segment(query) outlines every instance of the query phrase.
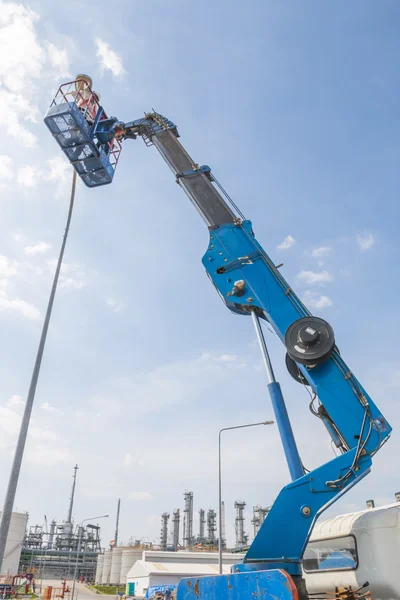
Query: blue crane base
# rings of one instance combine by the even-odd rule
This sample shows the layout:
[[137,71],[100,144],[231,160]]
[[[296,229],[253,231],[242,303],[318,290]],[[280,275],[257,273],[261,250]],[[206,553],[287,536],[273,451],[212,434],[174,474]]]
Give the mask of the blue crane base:
[[90,125],[78,107],[75,102],[67,102],[57,105],[51,105],[45,117],[44,122],[83,182],[89,187],[98,187],[112,182],[115,170],[102,146],[98,146],[94,140],[94,127]]
[[299,600],[298,592],[293,580],[286,572],[278,569],[272,570],[247,572],[205,577],[184,579],[179,583],[177,593],[177,600]]

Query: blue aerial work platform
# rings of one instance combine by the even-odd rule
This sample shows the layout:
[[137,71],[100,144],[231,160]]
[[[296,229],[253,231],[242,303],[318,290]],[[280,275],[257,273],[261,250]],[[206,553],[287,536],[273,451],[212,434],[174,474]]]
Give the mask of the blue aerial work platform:
[[95,187],[111,183],[121,150],[121,143],[114,139],[105,142],[98,137],[102,122],[109,120],[104,110],[99,104],[97,94],[91,90],[88,85],[79,88],[80,80],[61,85],[45,117],[44,121],[55,139],[85,184],[89,187]]
[[[314,523],[321,513],[366,476],[371,469],[373,457],[390,436],[391,427],[337,349],[333,328],[323,319],[313,316],[293,290],[256,238],[252,226],[216,179],[209,166],[197,164],[178,140],[179,134],[174,123],[153,110],[137,120],[126,122],[107,117],[91,89],[90,77],[80,75],[71,85],[76,85],[69,99],[60,90],[45,119],[47,125],[86,185],[96,186],[111,182],[118,159],[122,140],[142,138],[147,145],[154,145],[173,173],[178,184],[184,191],[205,222],[209,232],[209,243],[203,258],[203,266],[223,301],[233,313],[252,317],[268,378],[268,390],[278,426],[292,481],[281,490],[242,562],[234,565],[229,576],[222,573],[222,539],[219,544],[219,576],[182,579],[178,587],[176,600],[309,600],[302,572],[302,560]],[[262,327],[263,321],[274,331],[286,347],[286,365],[291,376],[301,385],[309,388],[310,398],[307,403],[311,412],[325,427],[337,451],[335,458],[308,471],[301,461],[280,386],[275,377]],[[339,598],[351,600],[364,598],[365,585],[357,590],[346,590]]]

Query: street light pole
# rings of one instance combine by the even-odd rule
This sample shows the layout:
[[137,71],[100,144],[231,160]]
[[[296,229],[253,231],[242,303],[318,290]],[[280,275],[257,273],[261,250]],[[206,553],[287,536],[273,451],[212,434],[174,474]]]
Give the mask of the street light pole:
[[219,541],[218,545],[219,551],[219,574],[222,574],[222,511],[222,493],[221,452],[221,434],[225,431],[246,428],[258,426],[263,425],[270,425],[274,423],[274,421],[264,421],[262,422],[253,423],[223,428],[219,432],[218,471],[219,493]]
[[70,225],[74,203],[76,182],[76,170],[73,174],[70,202],[65,231],[54,276],[52,286],[42,330],[27,398],[21,424],[13,461],[4,503],[0,524],[0,573],[1,573],[14,502],[29,426],[41,365],[53,306],[60,272]]
[[77,548],[76,559],[73,578],[73,583],[71,595],[71,600],[74,600],[74,594],[78,568],[79,560],[79,555],[81,547],[82,535],[82,526],[84,522],[96,520],[109,517],[109,515],[103,515],[97,517],[85,519],[81,521],[78,525],[78,539]]

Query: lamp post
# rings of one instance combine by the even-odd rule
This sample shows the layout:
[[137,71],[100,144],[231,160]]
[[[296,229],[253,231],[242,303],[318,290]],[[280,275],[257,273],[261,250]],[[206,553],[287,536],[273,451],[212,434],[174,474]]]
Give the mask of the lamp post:
[[221,434],[225,431],[246,428],[258,426],[263,425],[270,425],[274,423],[274,421],[264,421],[260,422],[235,426],[223,428],[219,431],[219,435],[218,440],[219,440],[218,455],[218,471],[219,493],[219,545],[218,543],[219,551],[219,574],[222,574],[222,489],[221,466]]
[[84,522],[96,520],[109,517],[109,515],[104,515],[82,520],[78,525],[78,539],[75,565],[73,579],[73,583],[71,595],[71,600],[74,600],[74,594],[78,568],[79,560],[79,556],[81,544],[82,534],[82,526]]
[[12,513],[21,467],[29,426],[43,355],[59,277],[70,225],[74,203],[76,182],[76,170],[73,174],[70,202],[65,230],[57,264],[43,324],[39,343],[24,411],[22,419],[5,498],[0,524],[0,572],[1,572],[10,525]]

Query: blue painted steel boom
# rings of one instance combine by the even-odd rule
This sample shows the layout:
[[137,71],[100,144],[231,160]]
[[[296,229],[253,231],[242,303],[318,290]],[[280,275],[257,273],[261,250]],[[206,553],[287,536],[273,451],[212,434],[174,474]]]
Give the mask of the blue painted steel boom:
[[[311,401],[310,409],[323,422],[341,454],[329,462],[306,474],[299,461],[293,438],[291,453],[291,472],[294,480],[282,489],[246,555],[243,564],[235,565],[235,572],[271,569],[283,569],[293,576],[301,576],[301,562],[313,525],[319,514],[365,476],[370,470],[373,456],[390,435],[391,428],[335,347],[327,359],[312,367],[297,363],[298,369],[313,391],[313,400],[318,399],[319,407],[315,410]],[[208,275],[226,306],[235,314],[248,315],[267,321],[284,343],[287,330],[295,321],[312,315],[280,273],[273,262],[256,239],[251,224],[238,209],[214,177],[209,167],[196,164],[179,142],[176,125],[158,113],[152,112],[135,121],[124,123],[112,118],[102,121],[90,133],[100,148],[117,140],[143,138],[147,145],[154,145],[160,153],[174,174],[177,182],[183,189],[208,226],[210,234],[209,244],[202,261]],[[281,433],[284,439],[283,427],[290,427],[279,385],[273,380],[269,387],[278,423],[283,423]],[[47,125],[52,129],[52,114],[46,118]],[[92,169],[90,163],[85,169]]]
[[[300,574],[300,563],[314,523],[318,515],[369,472],[373,456],[390,434],[390,426],[336,349],[324,363],[311,369],[299,364],[299,368],[325,410],[324,417],[334,440],[339,442],[342,455],[304,475],[283,488],[246,555],[243,567],[260,569],[262,564],[286,569],[293,574]],[[150,139],[175,175],[177,183],[182,187],[208,226],[210,233],[209,245],[203,259],[203,265],[225,304],[234,313],[248,315],[255,310],[258,316],[268,322],[283,342],[288,327],[296,320],[311,314],[286,281],[254,236],[252,225],[229,200],[213,176],[209,167],[197,165],[179,142],[176,125],[153,111],[143,119],[123,125],[128,137],[138,134]],[[240,291],[234,287],[237,281],[245,282]]]

